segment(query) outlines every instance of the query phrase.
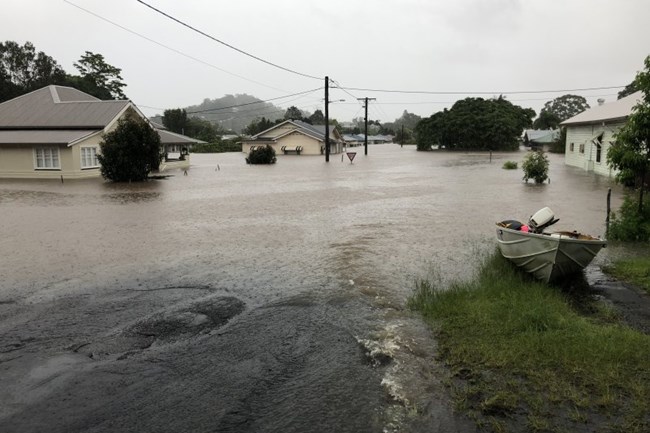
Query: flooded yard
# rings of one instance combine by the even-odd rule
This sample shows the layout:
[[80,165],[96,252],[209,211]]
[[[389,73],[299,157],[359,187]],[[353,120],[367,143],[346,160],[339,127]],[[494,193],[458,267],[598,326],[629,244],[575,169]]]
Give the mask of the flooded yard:
[[[470,276],[484,252],[494,249],[495,222],[506,219],[526,220],[537,210],[548,205],[560,220],[554,227],[604,236],[607,189],[612,188],[612,208],[620,206],[623,191],[610,180],[563,165],[563,155],[550,155],[550,184],[523,184],[521,170],[502,170],[505,160],[521,161],[527,152],[504,153],[416,152],[413,146],[371,145],[367,157],[359,147],[353,163],[337,154],[326,164],[323,157],[279,156],[275,166],[248,166],[240,153],[191,155],[191,169],[142,184],[111,184],[99,179],[78,181],[0,181],[0,388],[0,431],[102,432],[107,431],[272,431],[295,432],[467,431],[472,427],[453,413],[434,358],[436,346],[429,329],[404,306],[418,278],[436,277],[447,281]],[[603,250],[586,272],[598,277],[598,265],[618,253],[615,246]]]

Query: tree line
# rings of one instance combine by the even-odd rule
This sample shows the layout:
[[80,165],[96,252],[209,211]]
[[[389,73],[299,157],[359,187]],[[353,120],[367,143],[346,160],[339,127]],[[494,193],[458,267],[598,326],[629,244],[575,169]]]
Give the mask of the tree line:
[[49,85],[59,85],[73,87],[84,92],[103,100],[114,99],[127,99],[123,90],[126,86],[121,77],[121,69],[108,64],[101,54],[86,51],[74,65],[78,75],[66,73],[55,59],[41,51],[37,51],[31,41],[21,45],[13,41],[0,42],[0,103]]

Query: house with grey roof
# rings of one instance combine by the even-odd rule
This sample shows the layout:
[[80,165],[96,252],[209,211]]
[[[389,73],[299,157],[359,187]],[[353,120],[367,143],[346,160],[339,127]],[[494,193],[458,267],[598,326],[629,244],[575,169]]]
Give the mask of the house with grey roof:
[[556,129],[541,130],[525,129],[522,138],[524,145],[531,147],[541,147],[552,144],[557,141],[560,137],[560,131]]
[[[71,87],[50,85],[0,104],[0,178],[83,178],[100,176],[100,167],[97,156],[100,152],[100,144],[104,134],[113,130],[117,125],[118,120],[128,115],[138,115],[154,127],[130,100],[101,100]],[[182,137],[185,143],[198,141],[168,131],[158,130],[163,146],[179,143]],[[180,165],[189,166],[189,160],[185,159]]]
[[565,151],[565,164],[577,167],[589,172],[610,176],[615,174],[614,170],[607,164],[606,157],[608,149],[615,141],[615,135],[625,123],[633,108],[642,98],[642,92],[637,92],[608,104],[599,99],[599,105],[586,110],[579,114],[560,123],[567,129]]
[[[275,150],[276,154],[319,155],[325,153],[325,125],[311,125],[299,120],[287,120],[242,141],[242,151],[248,154],[250,151],[258,146],[264,146],[269,145]],[[343,141],[337,129],[332,126],[329,127],[330,154],[342,153]]]

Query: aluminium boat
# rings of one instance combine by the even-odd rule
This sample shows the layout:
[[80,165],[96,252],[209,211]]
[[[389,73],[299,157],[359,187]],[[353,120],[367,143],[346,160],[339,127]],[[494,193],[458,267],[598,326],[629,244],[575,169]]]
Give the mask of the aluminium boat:
[[514,220],[508,220],[497,223],[496,231],[498,244],[501,254],[517,266],[543,282],[556,282],[566,276],[579,272],[589,264],[603,247],[606,247],[606,241],[600,238],[576,232],[563,231],[549,232],[544,230],[558,221],[549,208],[543,208],[532,216],[527,225]]

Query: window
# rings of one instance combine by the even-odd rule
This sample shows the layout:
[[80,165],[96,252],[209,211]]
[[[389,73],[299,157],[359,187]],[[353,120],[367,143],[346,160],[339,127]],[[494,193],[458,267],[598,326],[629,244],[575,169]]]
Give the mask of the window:
[[99,167],[99,162],[97,158],[97,147],[81,147],[81,169],[88,168],[94,168]]
[[584,154],[585,145],[584,144],[580,144],[579,149],[579,153]]
[[38,148],[34,149],[35,163],[35,169],[60,169],[59,148],[46,147],[48,148]]
[[574,143],[570,143],[570,151],[573,152],[574,150]]
[[600,143],[597,143],[596,146],[596,162],[599,163],[601,162],[602,146]]

